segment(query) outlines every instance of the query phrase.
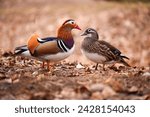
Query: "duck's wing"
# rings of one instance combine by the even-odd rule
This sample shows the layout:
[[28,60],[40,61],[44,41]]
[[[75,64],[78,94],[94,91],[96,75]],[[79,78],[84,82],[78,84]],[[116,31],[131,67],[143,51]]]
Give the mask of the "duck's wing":
[[121,51],[107,42],[103,41],[98,41],[96,42],[95,42],[94,46],[96,47],[94,47],[97,51],[97,53],[102,55],[106,57],[108,61],[109,60],[116,60],[121,57],[123,58],[127,58],[128,60],[128,57],[121,55]]
[[98,54],[100,54],[104,56],[105,56],[105,58],[109,61],[113,61],[111,60],[117,61],[124,64],[124,65],[129,66],[131,66],[126,62],[125,62],[124,58],[129,59],[129,58],[123,55],[120,54],[122,54],[121,51],[107,42],[103,41],[97,41],[95,45],[96,48],[98,48]]
[[28,44],[28,48],[33,56],[41,56],[53,54],[56,54],[60,52],[65,52],[69,51],[69,48],[67,48],[66,44],[60,39],[56,37],[51,37],[41,38],[37,35],[34,35],[29,39]]

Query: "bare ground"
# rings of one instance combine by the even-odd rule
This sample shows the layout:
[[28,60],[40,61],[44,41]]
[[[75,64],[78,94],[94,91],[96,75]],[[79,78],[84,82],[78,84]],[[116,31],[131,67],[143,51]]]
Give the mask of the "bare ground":
[[36,61],[32,60],[27,60],[23,64],[23,60],[19,57],[10,56],[7,52],[0,59],[0,99],[150,99],[150,67],[136,68],[137,67],[131,68],[127,68],[123,66],[116,67],[112,68],[106,67],[106,71],[103,71],[101,66],[99,66],[98,70],[94,70],[95,65],[82,65],[78,63],[70,63],[66,62],[58,63],[54,65],[51,71],[49,71],[40,67],[40,63]]

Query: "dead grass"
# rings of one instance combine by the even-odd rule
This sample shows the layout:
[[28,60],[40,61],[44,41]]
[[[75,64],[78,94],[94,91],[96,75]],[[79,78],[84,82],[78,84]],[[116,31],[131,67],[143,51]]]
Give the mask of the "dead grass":
[[79,68],[76,62],[72,63],[64,62],[56,64],[51,71],[47,71],[46,69],[40,68],[40,64],[33,60],[27,60],[24,64],[22,59],[18,57],[15,58],[8,53],[0,57],[0,99],[140,99],[144,100],[146,99],[150,99],[150,67],[136,68],[128,68],[121,66],[117,68],[116,67],[112,68],[107,67],[105,72],[102,69],[102,67],[98,66],[98,70],[94,70],[94,66],[80,65],[83,66]]

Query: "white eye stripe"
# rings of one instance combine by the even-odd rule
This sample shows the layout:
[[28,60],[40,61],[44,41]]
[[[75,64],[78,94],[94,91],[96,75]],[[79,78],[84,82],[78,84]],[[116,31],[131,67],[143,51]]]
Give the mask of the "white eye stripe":
[[69,21],[65,24],[75,24],[75,21],[71,20],[72,21]]
[[96,32],[90,29],[86,30],[89,32]]

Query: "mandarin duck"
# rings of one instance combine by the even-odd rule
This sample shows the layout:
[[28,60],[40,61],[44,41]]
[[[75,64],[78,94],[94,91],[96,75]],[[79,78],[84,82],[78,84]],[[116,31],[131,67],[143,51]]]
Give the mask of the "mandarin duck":
[[[71,31],[73,30],[71,29],[76,29],[81,30],[79,26],[78,26],[74,20],[70,19],[68,20],[66,20],[58,30],[57,36],[55,37],[51,37],[41,38],[36,34],[35,34],[28,39],[27,45],[23,46],[21,46],[15,49],[15,54],[22,55],[33,58],[37,59],[44,62],[47,62],[47,69],[49,69],[49,64],[50,62],[54,62],[62,60],[66,58],[70,55],[71,55],[74,50],[75,45],[74,44],[74,40]],[[44,63],[43,64],[44,66]]]
[[96,70],[97,70],[98,64],[99,63],[103,65],[103,70],[105,70],[105,64],[111,64],[115,65],[115,63],[121,63],[126,66],[130,67],[130,65],[123,59],[126,58],[124,59],[129,59],[129,58],[121,54],[121,52],[116,48],[107,42],[103,41],[104,40],[99,40],[99,36],[96,30],[92,29],[93,28],[90,28],[86,29],[84,33],[80,36],[85,36],[85,37],[82,43],[81,47],[81,51],[85,57],[94,62],[97,63],[95,69]]

